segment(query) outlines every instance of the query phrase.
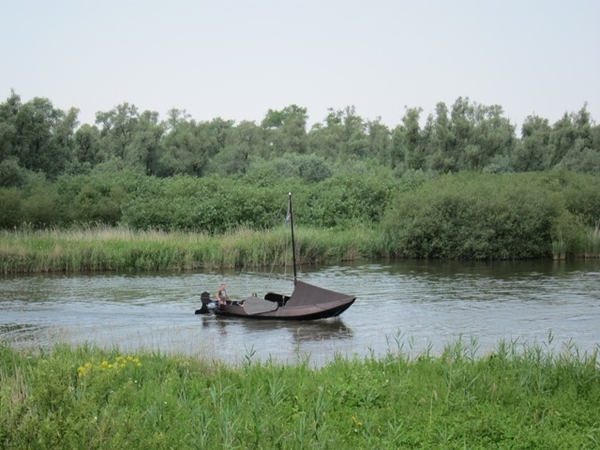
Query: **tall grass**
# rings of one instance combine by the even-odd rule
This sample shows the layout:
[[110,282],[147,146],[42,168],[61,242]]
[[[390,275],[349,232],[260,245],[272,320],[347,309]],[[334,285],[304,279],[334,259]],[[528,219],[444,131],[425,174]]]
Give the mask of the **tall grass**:
[[[20,230],[0,232],[0,269],[1,273],[108,271],[139,270],[191,270],[201,268],[220,268],[276,266],[291,265],[292,257],[289,229],[284,227],[261,231],[241,228],[218,235],[203,233],[148,231],[134,231],[124,228],[97,227],[66,230]],[[378,234],[374,230],[359,228],[343,231],[308,229],[297,229],[297,256],[301,264],[328,263],[378,256],[378,251],[382,248]]]
[[600,444],[600,376],[597,353],[580,355],[572,345],[557,354],[548,352],[541,346],[522,346],[514,342],[502,342],[492,354],[477,358],[475,344],[457,341],[436,358],[427,352],[413,358],[392,349],[382,358],[337,358],[322,367],[312,367],[306,359],[294,365],[253,361],[251,355],[237,367],[182,356],[153,353],[121,354],[118,349],[104,350],[87,346],[74,348],[59,345],[51,351],[16,350],[0,344],[0,448],[164,448],[291,449],[324,448],[597,448]]
[[600,258],[600,222],[599,220],[595,227],[588,229],[587,236],[582,237],[576,245],[567,243],[561,234],[558,234],[557,238],[552,241],[552,248],[553,258],[556,260],[565,260],[570,253],[578,257],[589,258]]
[[[249,268],[292,265],[292,256],[289,229],[285,226],[259,231],[243,227],[218,235],[177,231],[135,231],[127,228],[98,226],[86,228],[35,230],[25,228],[11,231],[0,231],[0,274],[50,272],[191,270],[247,267]],[[299,264],[325,264],[385,257],[399,253],[396,245],[377,229],[358,225],[345,230],[302,227],[296,230],[297,256]],[[588,232],[587,243],[576,256],[591,258],[600,257],[600,226]],[[552,242],[552,253],[557,260],[567,258],[568,248],[564,240],[558,239]]]
[[590,230],[588,234],[588,242],[585,253],[587,257],[593,257],[600,258],[600,219],[596,224],[595,228]]
[[565,260],[567,255],[568,249],[568,245],[561,236],[560,236],[552,241],[552,252],[554,260]]

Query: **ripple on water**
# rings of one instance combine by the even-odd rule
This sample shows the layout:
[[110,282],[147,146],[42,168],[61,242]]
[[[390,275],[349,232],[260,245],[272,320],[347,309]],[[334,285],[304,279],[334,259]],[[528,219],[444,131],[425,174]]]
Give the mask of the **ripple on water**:
[[252,358],[294,361],[308,357],[315,363],[323,363],[338,355],[379,355],[398,350],[415,354],[428,350],[439,353],[447,345],[461,338],[473,343],[481,354],[493,350],[501,340],[550,344],[558,350],[565,343],[574,342],[583,351],[591,351],[600,344],[600,261],[557,265],[553,262],[513,263],[475,263],[416,261],[354,264],[302,269],[298,275],[308,282],[357,296],[356,303],[339,318],[305,323],[258,321],[199,316],[193,314],[199,303],[199,293],[205,290],[212,292],[225,280],[232,298],[241,298],[252,292],[276,291],[290,294],[289,270],[275,273],[279,278],[232,272],[189,273],[71,275],[4,277],[0,285],[0,338],[19,346],[48,346],[60,341],[80,344],[85,342],[132,351],[139,349],[181,353],[234,362]]

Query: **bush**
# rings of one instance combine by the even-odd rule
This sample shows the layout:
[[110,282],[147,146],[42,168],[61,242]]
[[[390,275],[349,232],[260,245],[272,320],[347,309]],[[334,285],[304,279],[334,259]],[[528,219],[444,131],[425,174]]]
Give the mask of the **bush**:
[[197,178],[186,176],[182,176],[158,181],[158,187],[156,191],[133,198],[124,209],[123,223],[135,229],[186,230],[203,231],[218,233],[241,226],[257,229],[269,228],[283,221],[287,205],[287,189],[294,190],[299,184],[257,186],[247,182],[245,178],[230,178],[225,181],[218,177]]
[[27,181],[29,171],[19,166],[17,158],[8,158],[1,162],[0,163],[0,187],[15,187],[19,188],[25,185]]
[[555,195],[529,182],[531,177],[516,175],[502,175],[462,173],[458,175],[442,176],[412,191],[400,194],[393,202],[382,223],[382,227],[392,253],[416,258],[477,259],[517,259],[546,257],[551,255],[551,233],[553,221],[560,214]]
[[55,226],[60,224],[62,218],[58,207],[59,203],[59,198],[51,184],[38,185],[34,187],[27,197],[23,199],[21,206],[22,215],[20,219],[36,228],[42,228]]
[[22,194],[21,191],[15,188],[0,188],[0,228],[13,228],[17,226],[21,223],[21,214],[20,210],[22,201],[21,198]]
[[331,227],[348,226],[354,223],[360,223],[370,225],[379,224],[384,211],[388,206],[392,190],[391,178],[380,179],[373,177],[369,178],[353,175],[336,175],[321,183],[311,190],[310,196],[307,200],[307,214],[305,222],[314,226]]
[[331,169],[323,158],[317,156],[310,155],[306,156],[298,157],[298,175],[304,180],[310,183],[315,183],[323,181],[331,177],[333,173]]

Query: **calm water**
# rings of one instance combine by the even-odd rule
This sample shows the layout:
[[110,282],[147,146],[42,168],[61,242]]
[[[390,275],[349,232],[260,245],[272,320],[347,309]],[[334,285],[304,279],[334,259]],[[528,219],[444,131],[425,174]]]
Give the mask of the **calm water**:
[[140,349],[182,353],[238,362],[247,358],[292,361],[308,357],[318,365],[338,355],[379,355],[401,348],[416,355],[429,347],[434,354],[461,338],[467,342],[475,340],[478,355],[493,350],[501,340],[528,344],[537,343],[558,352],[566,345],[574,344],[582,351],[592,351],[600,346],[600,261],[491,263],[421,262],[411,261],[305,268],[298,274],[305,281],[357,296],[355,304],[340,317],[323,321],[294,323],[246,320],[194,315],[194,311],[199,305],[199,295],[204,289],[214,293],[221,282],[226,281],[230,297],[241,298],[253,292],[263,294],[268,290],[290,294],[292,282],[268,276],[273,274],[242,274],[235,272],[187,273],[16,276],[0,278],[0,339],[20,347],[50,346],[57,342],[91,343],[107,347],[117,346],[124,352]]

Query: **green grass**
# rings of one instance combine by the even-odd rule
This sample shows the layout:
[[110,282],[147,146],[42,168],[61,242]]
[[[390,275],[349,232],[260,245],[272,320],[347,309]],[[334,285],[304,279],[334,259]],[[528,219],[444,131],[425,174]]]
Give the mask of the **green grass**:
[[243,364],[232,366],[181,356],[155,353],[121,354],[118,349],[104,350],[87,346],[78,347],[58,346],[50,351],[16,350],[6,345],[0,346],[0,448],[12,449],[81,448],[161,448],[294,449],[319,448],[461,448],[598,448],[600,444],[600,379],[597,354],[580,354],[571,346],[559,354],[546,353],[543,347],[501,343],[492,354],[476,358],[474,348],[459,341],[451,345],[437,358],[427,353],[412,358],[397,350],[379,358],[336,358],[323,367],[312,367],[307,359],[295,365],[253,361],[249,354]]
[[[289,228],[283,227],[270,230],[258,231],[242,228],[219,235],[200,233],[145,231],[133,231],[121,228],[98,227],[72,230],[21,230],[0,232],[0,273],[11,273],[109,271],[191,270],[201,268],[259,267],[291,265],[292,258]],[[299,262],[304,264],[336,262],[376,256],[372,253],[381,247],[379,234],[372,230],[359,228],[346,231],[307,229],[296,230]]]

